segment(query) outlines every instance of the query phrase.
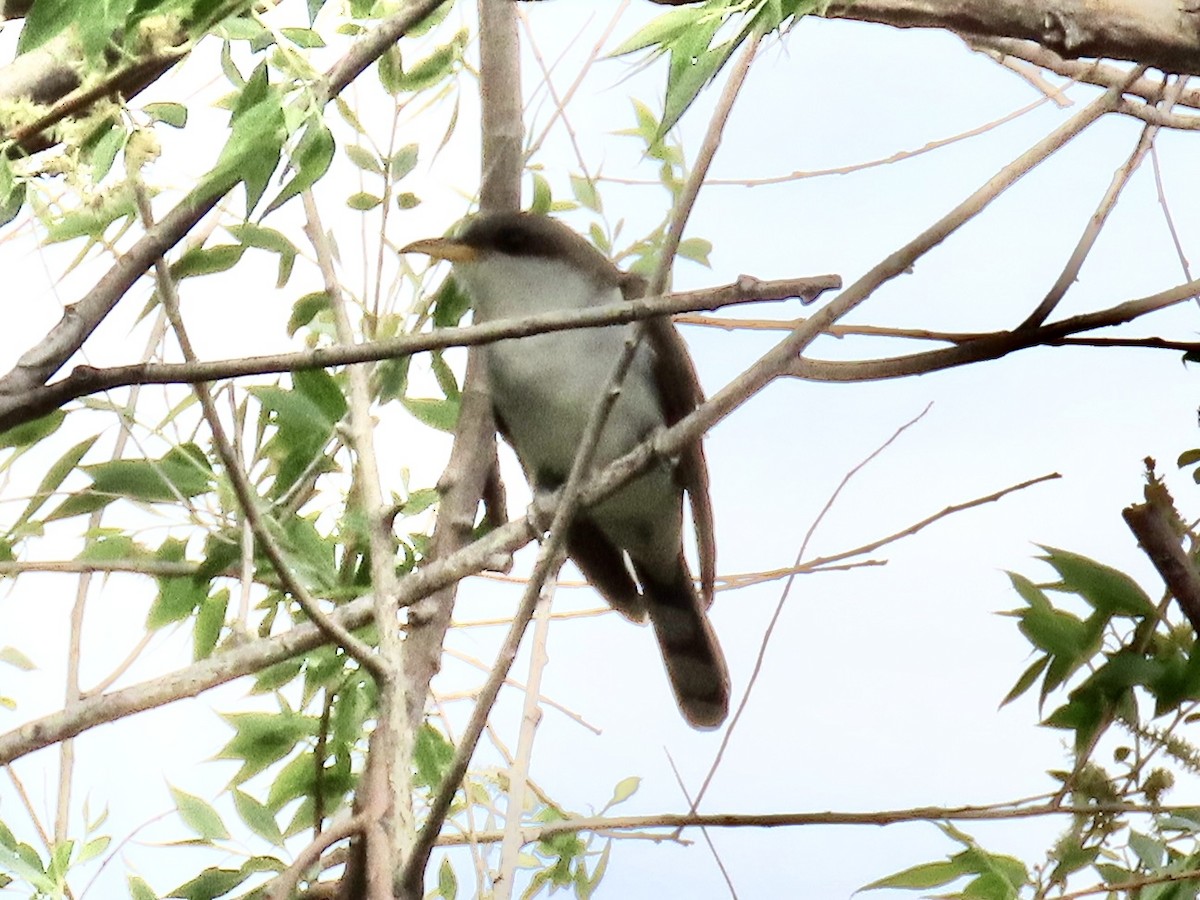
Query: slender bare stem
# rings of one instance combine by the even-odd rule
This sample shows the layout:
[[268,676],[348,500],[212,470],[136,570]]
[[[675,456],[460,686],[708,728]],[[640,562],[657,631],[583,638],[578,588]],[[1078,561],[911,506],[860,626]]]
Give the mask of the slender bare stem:
[[541,592],[535,611],[535,625],[531,647],[530,662],[522,719],[514,762],[509,768],[509,790],[505,810],[505,838],[502,844],[498,873],[493,881],[494,900],[509,900],[513,893],[521,846],[520,831],[523,818],[534,740],[542,714],[539,702],[542,675],[548,662],[547,645],[554,584],[548,581]]

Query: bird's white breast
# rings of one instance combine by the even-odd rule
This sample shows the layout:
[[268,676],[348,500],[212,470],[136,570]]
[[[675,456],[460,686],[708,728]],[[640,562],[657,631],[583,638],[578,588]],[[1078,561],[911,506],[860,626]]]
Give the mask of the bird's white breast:
[[[493,399],[521,461],[532,474],[546,469],[564,475],[568,472],[589,418],[624,346],[626,325],[563,331],[498,342],[486,348]],[[582,308],[621,302],[619,288],[599,285],[564,262],[534,257],[507,257],[495,255],[482,264],[457,264],[455,270],[474,303],[477,322],[513,318],[557,310]],[[607,462],[624,453],[664,421],[651,374],[652,350],[643,344],[626,379],[598,448],[597,463]]]

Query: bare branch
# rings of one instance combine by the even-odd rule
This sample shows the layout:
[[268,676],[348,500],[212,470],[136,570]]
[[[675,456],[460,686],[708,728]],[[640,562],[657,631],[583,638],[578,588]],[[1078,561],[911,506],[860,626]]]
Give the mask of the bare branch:
[[[1020,326],[1018,330],[1036,327],[1043,324],[1076,280],[1082,267],[1129,180],[1140,165],[1151,148],[1161,126],[1148,123],[1143,129],[1138,142],[1129,157],[1114,173],[1112,180],[1057,280],[1039,305]],[[1164,91],[1163,109],[1169,111],[1178,97],[1185,83],[1183,79],[1178,79]]]
[[554,585],[551,581],[541,591],[535,611],[535,625],[531,649],[529,673],[515,760],[509,767],[509,788],[505,811],[505,837],[502,845],[498,871],[492,883],[496,900],[509,900],[513,893],[521,846],[521,831],[534,739],[542,714],[539,703],[542,674],[548,662],[547,645]]
[[1181,546],[1181,536],[1187,531],[1165,486],[1153,471],[1152,461],[1148,461],[1144,503],[1132,505],[1123,510],[1122,516],[1196,632],[1200,634],[1200,576],[1193,561]]
[[318,862],[322,853],[333,844],[362,832],[365,824],[365,816],[359,814],[336,824],[325,830],[298,854],[289,868],[274,879],[266,895],[267,900],[287,900],[306,872]]
[[1104,57],[1134,61],[1170,72],[1193,74],[1200,72],[1200,56],[1196,53],[1195,34],[1200,25],[1200,10],[1173,0],[1108,0],[1100,4],[1089,0],[1055,0],[1046,3],[1035,0],[837,0],[824,14],[830,18],[847,18],[902,27],[939,28],[970,35],[1002,35],[1033,41],[1068,58]]
[[0,379],[0,431],[34,419],[78,397],[124,385],[186,383],[376,361],[449,346],[474,346],[505,338],[593,325],[622,324],[680,311],[710,310],[733,304],[796,297],[811,298],[841,286],[839,277],[830,275],[809,278],[762,281],[744,276],[735,283],[716,288],[670,295],[665,298],[645,298],[583,310],[571,310],[465,327],[440,329],[430,333],[403,336],[383,341],[289,353],[207,362],[176,364],[141,364],[101,369],[78,365],[67,378],[44,387],[32,386],[19,398],[5,396],[5,379]]
[[1125,324],[1139,317],[1200,296],[1200,278],[1146,297],[1127,301],[1104,310],[1075,316],[1028,331],[998,332],[963,342],[957,346],[892,358],[850,362],[798,359],[790,366],[787,375],[821,381],[853,381],[885,379],[932,372],[989,359],[997,359],[1019,350],[1036,346],[1074,343],[1083,345],[1116,344],[1177,349],[1191,349],[1190,342],[1170,342],[1157,339],[1085,339],[1068,337],[1074,333]]
[[[586,831],[603,834],[632,829],[706,827],[739,828],[769,828],[820,825],[859,825],[880,826],[916,822],[1007,821],[1062,815],[1094,816],[1100,814],[1168,814],[1174,810],[1185,814],[1194,812],[1194,807],[1127,804],[1063,805],[1043,803],[1017,806],[1007,804],[949,807],[929,807],[861,812],[789,812],[758,814],[664,814],[640,816],[577,818],[524,828],[522,836],[527,844],[560,835]],[[481,843],[497,843],[503,840],[503,831],[476,832],[471,838]],[[442,846],[453,846],[467,843],[467,836],[447,835],[438,842]],[[661,840],[669,840],[671,835],[663,834]]]

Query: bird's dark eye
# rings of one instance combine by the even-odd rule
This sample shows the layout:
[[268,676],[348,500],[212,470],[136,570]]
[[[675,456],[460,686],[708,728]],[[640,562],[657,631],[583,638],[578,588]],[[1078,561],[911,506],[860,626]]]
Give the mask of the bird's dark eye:
[[496,234],[496,247],[500,252],[510,255],[528,255],[531,251],[530,235],[522,228],[507,228]]

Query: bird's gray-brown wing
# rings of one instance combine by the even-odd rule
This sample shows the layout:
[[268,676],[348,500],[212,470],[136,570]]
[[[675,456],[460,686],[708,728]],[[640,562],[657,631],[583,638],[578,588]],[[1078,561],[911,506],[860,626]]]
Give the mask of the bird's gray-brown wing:
[[[646,321],[646,336],[654,352],[654,375],[658,383],[664,416],[668,426],[674,425],[694,410],[704,399],[696,371],[685,343],[672,323],[666,318]],[[715,581],[715,540],[707,465],[701,440],[697,439],[681,451],[676,471],[678,480],[689,495],[699,554],[701,595],[706,607],[712,604]]]

